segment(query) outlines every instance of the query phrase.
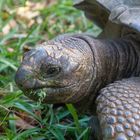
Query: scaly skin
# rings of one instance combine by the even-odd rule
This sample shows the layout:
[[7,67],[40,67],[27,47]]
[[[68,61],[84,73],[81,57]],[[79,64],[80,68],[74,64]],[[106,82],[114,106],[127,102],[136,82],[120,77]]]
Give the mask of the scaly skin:
[[[73,35],[63,35],[56,38],[43,44],[39,47],[26,53],[22,63],[16,74],[16,82],[19,87],[24,91],[26,95],[35,100],[39,99],[37,95],[40,89],[46,93],[46,97],[43,102],[50,103],[72,103],[84,111],[90,110],[91,114],[97,114],[99,117],[99,121],[101,125],[102,135],[104,140],[121,139],[116,139],[121,135],[115,127],[120,123],[117,123],[111,126],[112,130],[111,134],[106,132],[105,131],[109,124],[106,118],[111,116],[110,112],[105,112],[105,115],[102,111],[104,107],[103,105],[104,103],[107,110],[111,108],[102,97],[107,96],[110,91],[105,92],[101,89],[110,83],[112,83],[117,80],[121,80],[122,78],[135,77],[140,75],[140,53],[139,42],[132,37],[134,36],[127,36],[123,38],[113,40],[109,40],[95,39],[90,36],[82,34],[77,34]],[[118,92],[122,94],[125,92],[125,88],[119,91],[119,86],[117,86],[115,82],[113,88],[115,91],[109,95],[108,100],[111,100],[113,95],[119,100],[120,100]],[[134,86],[139,84],[139,80],[129,79],[131,86],[131,81]],[[130,89],[126,95],[125,101],[128,105],[129,96]],[[121,134],[123,134],[124,138],[130,138],[125,130]],[[133,130],[134,135],[133,138],[140,135]],[[134,101],[136,97],[135,96],[130,99]],[[116,114],[115,118],[119,117],[119,114]],[[140,92],[140,88],[137,87],[138,92]],[[129,86],[128,81],[125,87]],[[111,101],[113,105],[116,101]],[[117,105],[113,108],[117,110]],[[119,84],[123,83],[123,81],[120,81]],[[96,101],[97,96],[99,96],[98,100]],[[97,111],[98,112],[93,108],[97,107]],[[137,93],[134,87],[135,94]],[[127,116],[124,118],[127,119]]]
[[100,94],[96,101],[97,105],[97,111],[98,117],[100,121],[100,125],[102,130],[103,139],[106,140],[140,140],[140,78],[138,77],[133,78],[135,77],[132,78],[124,79],[120,81],[117,81],[112,84],[109,85],[100,91]]

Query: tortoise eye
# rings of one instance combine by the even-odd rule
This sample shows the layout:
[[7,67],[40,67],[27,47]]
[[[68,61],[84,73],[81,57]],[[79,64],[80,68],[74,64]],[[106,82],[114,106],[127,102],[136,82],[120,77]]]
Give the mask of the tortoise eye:
[[55,76],[60,73],[60,67],[56,66],[49,65],[47,66],[43,66],[42,64],[41,69],[41,75],[43,78],[47,78]]
[[46,72],[47,75],[55,75],[59,73],[60,69],[59,67],[53,67],[55,66],[48,68]]

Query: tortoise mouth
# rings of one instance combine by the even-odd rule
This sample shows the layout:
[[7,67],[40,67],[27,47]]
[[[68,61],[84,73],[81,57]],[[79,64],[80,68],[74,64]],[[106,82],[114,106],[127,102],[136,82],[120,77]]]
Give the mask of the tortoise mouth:
[[69,86],[59,87],[47,87],[35,89],[28,91],[24,92],[25,95],[29,97],[29,98],[34,100],[36,101],[40,101],[40,98],[42,103],[44,102],[49,104],[56,103],[63,103],[68,102],[69,98],[70,100],[71,98],[74,94],[77,94],[74,91],[74,90],[77,85],[76,82],[75,84],[67,85]]

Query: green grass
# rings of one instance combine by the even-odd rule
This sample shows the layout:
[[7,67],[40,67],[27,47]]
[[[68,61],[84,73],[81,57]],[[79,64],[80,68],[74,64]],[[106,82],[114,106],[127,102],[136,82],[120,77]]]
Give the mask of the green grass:
[[[30,100],[26,97],[23,94],[17,87],[14,80],[15,73],[21,61],[23,53],[23,47],[34,47],[38,44],[44,41],[63,33],[68,33],[93,32],[96,34],[99,32],[95,28],[92,23],[86,20],[83,13],[79,11],[72,7],[72,0],[59,0],[54,4],[52,4],[42,9],[38,17],[35,17],[42,19],[43,23],[37,23],[36,18],[31,27],[27,26],[27,21],[18,17],[16,13],[16,8],[25,5],[26,1],[22,0],[17,1],[15,0],[1,0],[0,3],[0,140],[23,140],[27,139],[34,140],[73,140],[88,140],[90,130],[87,125],[88,120],[89,122],[89,117],[85,116],[78,116],[76,109],[70,104],[63,107],[55,108],[51,105],[39,104]],[[17,116],[28,122],[33,128],[28,129],[24,129],[18,126],[17,125]],[[16,26],[9,31],[6,35],[2,34],[4,27],[12,20],[16,21]]]

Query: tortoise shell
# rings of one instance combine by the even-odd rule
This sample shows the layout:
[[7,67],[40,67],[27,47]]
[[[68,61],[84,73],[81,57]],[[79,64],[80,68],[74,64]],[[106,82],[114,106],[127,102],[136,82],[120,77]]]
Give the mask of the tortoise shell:
[[120,26],[127,27],[130,29],[139,33],[140,31],[140,0],[74,0],[74,5],[75,7],[84,11],[86,16],[90,19],[92,20],[99,26],[103,29],[107,27],[105,26],[109,23],[108,22],[116,23],[112,26],[110,27],[117,28],[114,26]]

